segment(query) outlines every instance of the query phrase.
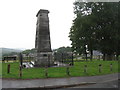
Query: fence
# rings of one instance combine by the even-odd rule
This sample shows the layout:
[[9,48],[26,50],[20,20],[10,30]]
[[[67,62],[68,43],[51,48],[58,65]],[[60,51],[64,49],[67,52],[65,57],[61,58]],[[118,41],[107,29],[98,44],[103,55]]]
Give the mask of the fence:
[[74,65],[74,60],[73,62],[74,56],[73,58],[73,53],[54,53],[53,58],[54,56],[54,61],[56,61],[67,64]]
[[[66,76],[73,76],[71,74],[74,72],[70,70],[74,67],[66,66],[68,67],[64,67],[63,72],[64,73],[66,73],[65,77]],[[86,75],[88,75],[90,73],[89,70],[89,65],[84,64],[82,68],[83,73]],[[104,72],[104,65],[100,64],[96,67],[97,71],[95,72],[102,74],[100,73]],[[49,73],[51,73],[50,70],[50,68],[46,67],[44,67],[44,72],[43,73],[46,78],[49,78]],[[12,65],[11,67],[9,63],[7,66],[7,74],[10,74],[12,72],[14,71],[11,71],[11,69]],[[113,69],[113,64],[111,64],[113,63],[109,64],[109,68],[108,66],[109,72],[113,72],[114,68]],[[19,69],[20,70],[18,76],[19,74],[19,76],[21,79],[23,75],[24,77],[24,73],[22,76],[22,69],[20,66]],[[81,69],[77,69],[79,73],[79,71]],[[56,69],[55,67],[54,69]],[[39,74],[41,74],[40,72]],[[105,70],[106,70],[106,69],[105,68]]]

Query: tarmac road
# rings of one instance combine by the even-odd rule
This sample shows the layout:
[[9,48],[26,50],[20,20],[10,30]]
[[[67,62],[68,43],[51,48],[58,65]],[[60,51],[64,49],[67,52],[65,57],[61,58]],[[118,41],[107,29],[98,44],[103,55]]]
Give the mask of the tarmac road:
[[[81,89],[85,90],[89,90],[91,87],[92,89],[90,90],[95,89],[98,90],[96,89],[100,88],[98,89],[103,88],[106,90],[106,89],[109,90],[115,90],[113,89],[117,90],[120,90],[120,86],[119,88],[120,84],[120,80],[111,80],[113,81],[109,80],[111,81],[107,81],[100,83],[95,84],[87,85],[78,86],[65,88],[57,89],[55,90],[71,90],[78,89],[83,90]],[[85,89],[85,88],[86,88],[87,89]]]
[[[106,81],[102,83],[92,84],[91,85],[83,85],[82,86],[80,85],[81,86],[67,87],[67,88],[60,88],[60,89],[45,89],[45,90],[101,90],[103,88],[103,90],[105,89],[105,90],[120,90],[120,87],[119,87],[120,86],[120,80],[112,80],[112,81]],[[42,90],[42,89],[39,88],[30,89],[30,88],[29,89],[3,89],[3,90]],[[44,90],[44,89],[43,90]]]
[[[119,79],[120,80],[120,78],[119,77],[120,73],[115,73],[113,74],[103,75],[97,76],[93,76],[81,77],[77,77],[61,78],[53,78],[39,79],[23,80],[18,80],[6,79],[2,79],[2,86],[0,86],[0,87],[4,89],[1,90],[17,90],[15,89],[20,90],[38,90],[47,88],[45,89],[49,90],[52,89],[56,90],[54,89],[58,90],[56,89],[62,90],[66,90],[78,88],[78,90],[81,88],[83,89],[84,88],[109,88],[109,89],[112,88],[118,88],[118,81]],[[120,85],[120,81],[119,82]],[[87,89],[84,89],[85,90]]]

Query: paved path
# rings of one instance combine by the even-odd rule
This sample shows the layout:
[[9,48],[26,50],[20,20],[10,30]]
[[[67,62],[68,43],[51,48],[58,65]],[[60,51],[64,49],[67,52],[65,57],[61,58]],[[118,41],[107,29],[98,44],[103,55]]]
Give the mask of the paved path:
[[118,76],[119,74],[120,76],[120,73],[118,73],[114,74],[104,75],[98,76],[82,77],[77,77],[61,78],[56,78],[40,79],[24,80],[11,80],[3,79],[2,82],[2,88],[31,88],[46,87],[52,87],[56,86],[57,88],[57,86],[72,85],[78,84],[91,83],[100,83],[111,80],[116,80],[120,79]]

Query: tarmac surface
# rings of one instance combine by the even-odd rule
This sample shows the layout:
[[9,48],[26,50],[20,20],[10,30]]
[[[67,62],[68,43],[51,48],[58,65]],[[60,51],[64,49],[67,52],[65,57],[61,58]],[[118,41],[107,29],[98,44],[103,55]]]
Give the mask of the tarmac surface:
[[[3,88],[3,90],[7,90],[8,88],[10,89],[11,87],[11,90],[15,90],[12,88],[18,88],[22,90],[23,88],[27,88],[25,89],[30,88],[51,88],[55,89],[56,88],[69,87],[74,86],[72,87],[77,86],[78,86],[78,87],[82,85],[98,84],[107,82],[111,81],[109,82],[113,81],[113,83],[116,83],[117,80],[120,80],[120,73],[117,73],[113,74],[104,75],[96,76],[91,76],[87,77],[89,76],[85,77],[87,76],[83,77],[77,77],[61,78],[53,78],[39,79],[23,80],[19,80],[5,79],[0,79],[1,80],[2,80],[2,86],[0,88]],[[116,89],[119,86],[115,86]],[[108,85],[107,85],[108,87],[110,86]]]
[[83,88],[81,89],[89,88],[93,88],[91,89],[98,88],[119,88],[120,90],[120,80],[111,80],[113,81],[108,81],[100,83],[93,84],[83,85],[78,86],[74,86],[63,88],[57,89],[60,90],[69,90],[73,88],[73,89],[80,88],[78,89]]

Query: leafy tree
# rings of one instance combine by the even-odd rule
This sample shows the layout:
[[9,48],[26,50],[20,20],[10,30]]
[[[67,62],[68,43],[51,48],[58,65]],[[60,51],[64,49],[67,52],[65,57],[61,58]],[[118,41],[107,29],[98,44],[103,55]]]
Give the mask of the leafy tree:
[[54,59],[58,61],[62,61],[64,59],[72,57],[68,55],[69,52],[73,52],[72,51],[71,47],[61,47],[57,49],[55,49],[53,50],[54,54]]
[[[105,55],[107,60],[112,60],[112,57],[115,52],[115,48],[113,48],[117,46],[118,44],[115,43],[118,42],[116,37],[116,40],[115,37],[119,34],[116,32],[118,29],[116,24],[118,21],[118,7],[119,3],[112,2],[110,3],[97,3],[97,6],[94,6],[98,9],[93,8],[93,12],[92,13],[96,18],[95,23],[96,21],[96,40],[98,41],[98,45],[97,49],[103,53],[105,58]],[[100,8],[97,8],[98,7]]]
[[31,49],[28,49],[23,51],[22,53],[28,55],[30,53],[35,53],[35,48]]
[[61,47],[57,49],[52,50],[55,52],[63,53],[70,52],[71,52],[71,47]]
[[71,28],[69,37],[72,42],[72,47],[75,52],[80,54],[85,53],[86,53],[86,48],[85,46],[87,45],[91,55],[91,61],[92,59],[92,52],[93,50],[97,50],[101,51],[104,55],[105,57],[105,54],[108,58],[105,59],[112,59],[111,55],[112,56],[115,52],[118,57],[119,53],[119,48],[120,50],[119,43],[120,40],[119,37],[120,32],[119,31],[120,27],[117,25],[120,24],[118,18],[119,14],[118,13],[119,9],[119,5],[120,3],[112,3],[94,2],[96,3],[92,2],[88,3],[76,1],[74,4],[75,5],[74,10],[75,10],[74,12],[76,16],[75,20],[73,20],[73,25]]
[[77,17],[76,18],[73,22],[73,26],[71,27],[70,36],[69,35],[71,42],[72,40],[72,47],[75,52],[80,54],[84,53],[86,55],[86,59],[87,59],[87,55],[86,48],[87,50],[86,46],[88,46],[88,50],[89,50],[91,55],[91,59],[92,61],[93,49],[95,49],[95,30],[94,28],[96,23],[93,22],[94,18],[93,14],[92,16],[91,13],[91,4],[93,3],[88,4],[90,3],[84,3],[76,2],[74,3],[75,7],[75,12],[73,13],[75,13]]

